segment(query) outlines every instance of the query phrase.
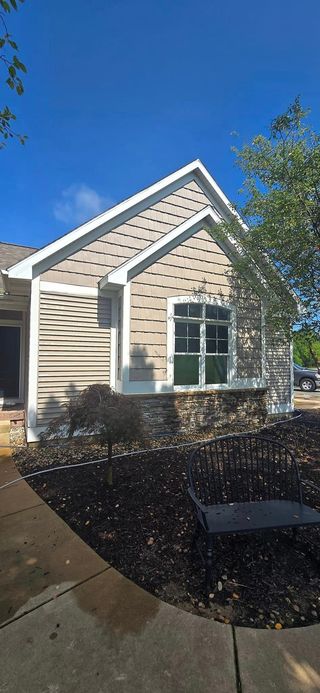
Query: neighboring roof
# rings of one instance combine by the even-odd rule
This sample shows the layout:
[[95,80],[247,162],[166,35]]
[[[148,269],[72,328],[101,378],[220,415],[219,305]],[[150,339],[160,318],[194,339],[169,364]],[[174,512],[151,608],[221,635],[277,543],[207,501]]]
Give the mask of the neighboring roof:
[[5,281],[2,274],[2,270],[6,271],[8,267],[23,260],[36,252],[37,249],[32,247],[19,245],[0,241],[0,294],[6,291]]
[[0,269],[6,269],[11,266],[19,262],[32,254],[36,252],[36,248],[27,246],[4,242],[0,242]]
[[192,181],[196,181],[202,188],[207,195],[214,209],[221,217],[226,219],[235,214],[231,204],[200,160],[195,160],[189,164],[92,219],[73,230],[67,234],[39,250],[30,258],[25,259],[9,268],[9,277],[32,279],[83,247],[119,225],[124,223],[158,201],[163,197]]

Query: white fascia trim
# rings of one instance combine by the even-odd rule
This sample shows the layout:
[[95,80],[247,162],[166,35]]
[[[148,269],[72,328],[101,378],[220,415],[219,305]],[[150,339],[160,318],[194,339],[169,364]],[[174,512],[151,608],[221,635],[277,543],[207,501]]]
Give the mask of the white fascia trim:
[[106,225],[105,233],[126,221],[150,205],[154,204],[159,200],[159,196],[167,195],[175,189],[186,184],[198,176],[204,177],[209,186],[213,186],[215,194],[221,197],[221,201],[224,205],[228,204],[228,210],[233,210],[230,203],[199,160],[195,160],[166,177],[85,223],[16,264],[8,269],[8,277],[31,279],[74,252],[83,245],[83,240],[87,235],[86,244],[94,239],[94,233],[98,238],[100,226]]
[[39,316],[40,294],[40,279],[36,278],[31,283],[30,319],[29,338],[29,356],[28,379],[28,392],[27,415],[27,426],[32,428],[36,426],[37,412],[38,371],[39,328]]
[[109,297],[113,297],[118,289],[112,286],[108,286],[108,290],[103,290],[96,287],[88,287],[79,285],[71,284],[40,281],[40,291],[44,293],[57,293],[67,295],[73,295],[87,297],[97,297],[101,295]]
[[268,415],[269,414],[277,414],[290,413],[294,411],[294,405],[291,403],[284,403],[280,404],[269,404],[267,408]]
[[90,296],[94,297],[98,296],[99,292],[98,288],[92,287],[62,283],[40,281],[40,289],[42,292],[66,294],[73,295]]
[[111,283],[119,285],[124,285],[157,261],[176,247],[192,236],[206,224],[212,225],[220,222],[221,220],[218,214],[211,206],[208,206],[198,212],[181,224],[170,231],[132,258],[128,260],[119,267],[113,270],[100,280],[99,286],[102,288]]

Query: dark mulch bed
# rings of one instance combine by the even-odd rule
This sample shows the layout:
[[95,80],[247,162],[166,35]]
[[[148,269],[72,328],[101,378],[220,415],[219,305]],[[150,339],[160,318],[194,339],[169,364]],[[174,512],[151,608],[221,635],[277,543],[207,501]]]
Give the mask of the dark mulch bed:
[[[104,481],[105,467],[103,463],[55,472],[33,478],[30,483],[40,496],[102,557],[139,585],[162,599],[188,611],[238,625],[266,628],[292,627],[317,623],[320,619],[320,532],[316,529],[300,531],[297,541],[292,542],[290,531],[273,532],[218,538],[215,559],[215,583],[210,600],[206,601],[203,589],[203,569],[199,557],[190,550],[194,521],[191,507],[186,492],[186,468],[190,447],[166,451],[151,450],[145,454],[119,459],[114,462],[114,485],[110,489]],[[305,476],[320,484],[319,450],[320,446],[320,415],[305,411],[301,419],[267,429],[263,433],[286,443],[298,457]],[[16,463],[23,474],[48,466],[67,464],[93,459],[104,454],[96,445],[59,449],[22,450],[16,456]],[[306,539],[314,541],[319,550],[311,549]]]

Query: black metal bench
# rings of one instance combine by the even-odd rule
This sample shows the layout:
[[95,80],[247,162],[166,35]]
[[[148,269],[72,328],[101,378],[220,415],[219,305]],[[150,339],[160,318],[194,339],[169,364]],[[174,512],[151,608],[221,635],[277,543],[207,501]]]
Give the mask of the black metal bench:
[[252,435],[225,435],[201,445],[192,452],[188,466],[189,486],[188,491],[193,502],[197,520],[194,541],[195,545],[202,529],[206,535],[206,587],[208,591],[212,585],[213,571],[213,544],[215,535],[241,533],[276,528],[293,528],[295,534],[298,527],[320,525],[320,512],[303,502],[303,486],[308,487],[312,497],[319,493],[320,489],[310,481],[301,479],[297,462],[292,454],[285,446],[274,440]]

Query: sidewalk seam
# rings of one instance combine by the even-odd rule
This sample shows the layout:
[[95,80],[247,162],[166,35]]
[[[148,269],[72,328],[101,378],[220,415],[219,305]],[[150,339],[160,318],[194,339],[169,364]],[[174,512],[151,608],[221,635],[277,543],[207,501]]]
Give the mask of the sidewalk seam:
[[79,582],[75,584],[71,587],[65,590],[59,594],[51,597],[34,607],[11,619],[0,625],[0,631],[13,623],[14,623],[37,610],[43,606],[53,601],[57,601],[61,597],[89,581],[101,575],[113,566],[107,565],[104,569],[95,574],[90,576]]
[[45,504],[44,501],[41,502],[33,506],[22,508],[19,510],[13,511],[1,516],[0,519],[0,521],[10,516],[20,513],[37,508]]
[[235,627],[233,625],[231,626],[232,630],[233,643],[234,655],[235,675],[236,679],[236,687],[237,693],[242,693],[242,685],[240,671],[239,657],[238,652]]

